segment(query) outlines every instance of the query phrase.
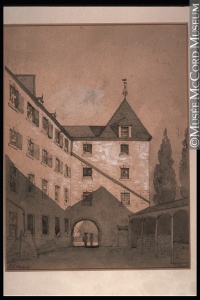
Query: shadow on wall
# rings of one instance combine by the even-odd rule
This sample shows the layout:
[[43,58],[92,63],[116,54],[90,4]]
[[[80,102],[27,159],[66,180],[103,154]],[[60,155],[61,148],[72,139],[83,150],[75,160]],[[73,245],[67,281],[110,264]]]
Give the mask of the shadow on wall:
[[[35,178],[38,181],[39,174],[34,174],[32,173],[26,176],[21,172],[16,167],[7,155],[5,156],[6,186],[6,202],[5,206],[6,210],[6,236],[7,240],[6,245],[7,260],[12,261],[20,257],[20,249],[22,249],[21,240],[21,232],[27,232],[31,233],[37,253],[42,253],[56,249],[70,244],[70,239],[69,228],[70,224],[69,207],[64,210],[50,197],[48,195],[48,189],[46,190],[44,185],[43,191],[34,185]],[[42,178],[40,178],[41,184],[42,187]],[[64,194],[60,192],[60,196]],[[63,201],[62,197],[59,201]],[[23,236],[23,240],[25,240],[24,235]]]

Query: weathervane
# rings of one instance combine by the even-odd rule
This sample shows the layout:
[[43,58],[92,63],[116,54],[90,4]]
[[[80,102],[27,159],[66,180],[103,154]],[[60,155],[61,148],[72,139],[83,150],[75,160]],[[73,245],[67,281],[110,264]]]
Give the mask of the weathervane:
[[122,79],[122,80],[124,83],[124,87],[123,91],[124,99],[126,99],[127,94],[128,96],[127,85],[127,79]]

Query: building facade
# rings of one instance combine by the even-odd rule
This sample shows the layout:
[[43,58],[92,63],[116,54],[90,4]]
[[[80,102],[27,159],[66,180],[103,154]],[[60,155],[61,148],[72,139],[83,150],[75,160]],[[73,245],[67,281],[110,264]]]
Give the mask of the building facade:
[[[109,121],[105,126],[63,126],[57,121],[55,113],[48,112],[44,105],[43,97],[36,97],[35,75],[26,74],[16,75],[6,67],[4,79],[4,118],[5,122],[4,135],[6,202],[6,226],[7,250],[17,248],[19,243],[21,231],[31,233],[38,253],[62,245],[73,245],[73,230],[78,221],[85,220],[91,220],[96,224],[101,224],[98,228],[102,246],[119,246],[118,236],[120,228],[126,228],[128,224],[128,214],[137,212],[149,206],[149,144],[151,137],[128,103],[126,97]],[[116,237],[112,243],[113,230],[107,228],[115,228]],[[104,199],[101,205],[96,199]],[[112,209],[112,201],[115,205],[115,209]],[[107,215],[107,223],[103,221]]]

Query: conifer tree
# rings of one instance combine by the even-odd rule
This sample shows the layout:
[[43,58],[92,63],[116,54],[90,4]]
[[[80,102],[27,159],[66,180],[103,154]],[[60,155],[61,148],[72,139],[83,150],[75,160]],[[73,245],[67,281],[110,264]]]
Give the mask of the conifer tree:
[[154,170],[154,181],[153,179],[154,186],[156,193],[153,200],[156,205],[174,201],[175,200],[176,190],[176,186],[175,173],[173,168],[173,164],[174,162],[172,158],[172,153],[170,141],[167,135],[167,129],[165,128],[162,142],[160,148],[158,152],[158,158],[159,164],[156,164],[156,166]]
[[179,180],[181,184],[180,192],[182,197],[188,197],[189,195],[189,156],[188,137],[188,128],[186,128],[185,133],[185,137],[182,143],[183,146],[182,151],[182,157],[180,161],[179,170]]

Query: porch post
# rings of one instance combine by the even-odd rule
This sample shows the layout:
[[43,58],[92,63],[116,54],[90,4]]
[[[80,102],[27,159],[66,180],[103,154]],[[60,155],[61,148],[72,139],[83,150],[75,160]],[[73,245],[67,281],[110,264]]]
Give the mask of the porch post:
[[173,219],[173,215],[171,215],[171,262],[173,265],[174,261],[174,242],[173,244],[174,238],[174,230]]
[[143,237],[144,233],[143,235],[144,231],[144,220],[142,217],[142,221],[141,234],[141,254],[143,254]]
[[158,255],[158,217],[156,217],[155,220],[156,220],[155,229],[155,256],[157,259]]

